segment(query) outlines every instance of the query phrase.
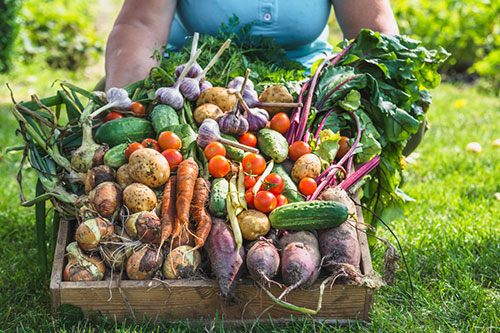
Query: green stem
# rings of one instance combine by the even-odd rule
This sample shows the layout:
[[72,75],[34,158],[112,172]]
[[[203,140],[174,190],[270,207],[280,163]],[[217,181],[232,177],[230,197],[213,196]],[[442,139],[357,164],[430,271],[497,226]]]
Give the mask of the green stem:
[[[45,98],[44,98],[40,100],[41,104],[46,105],[44,106],[51,107],[63,103],[61,96],[57,95],[54,96]],[[39,109],[39,105],[35,100],[31,101],[18,103],[31,110],[35,110]]]
[[[42,272],[45,277],[47,273],[47,251],[45,241],[45,230],[46,226],[45,219],[45,200],[36,203],[35,211],[36,223],[35,227],[36,231],[37,249],[41,267]],[[40,181],[37,181],[36,188],[36,192],[37,196],[41,196],[45,191]]]

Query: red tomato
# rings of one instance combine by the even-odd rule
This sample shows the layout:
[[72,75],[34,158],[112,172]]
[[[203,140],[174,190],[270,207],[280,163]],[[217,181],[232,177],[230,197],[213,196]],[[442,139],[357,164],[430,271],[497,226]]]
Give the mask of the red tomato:
[[288,204],[288,200],[287,197],[282,194],[278,194],[277,196],[276,194],[277,203],[276,207],[279,207]]
[[271,129],[275,130],[282,134],[286,133],[286,132],[290,126],[290,120],[287,114],[282,112],[275,114],[271,120],[270,125]]
[[273,193],[272,193],[268,191],[258,191],[254,198],[254,202],[255,208],[262,212],[266,213],[270,212],[277,207],[277,200]]
[[302,141],[297,141],[293,143],[292,143],[289,148],[289,157],[294,161],[296,161],[301,156],[306,154],[311,153],[311,148],[306,142]]
[[279,175],[275,173],[270,173],[264,180],[264,182],[266,186],[267,190],[276,195],[280,193],[281,193],[284,188],[284,182],[283,178]]
[[180,138],[174,132],[168,131],[163,131],[159,136],[158,141],[160,146],[162,150],[173,149],[180,149],[182,145],[182,142]]
[[266,167],[266,163],[264,158],[261,155],[253,153],[250,153],[245,156],[242,161],[242,167],[245,173],[255,175],[259,175],[263,173]]
[[257,143],[257,137],[253,134],[248,132],[244,134],[239,138],[239,143],[252,147],[256,147]]
[[135,143],[131,143],[125,150],[125,154],[127,159],[129,159],[131,154],[137,150],[139,149],[143,149],[144,147],[143,145],[137,142],[133,142]]
[[245,199],[249,208],[255,208],[254,201],[253,187],[251,187],[246,191],[245,195]]
[[224,146],[224,145],[219,142],[212,142],[206,146],[204,150],[204,153],[207,159],[209,160],[215,156],[220,155],[225,157],[226,155],[226,150]]
[[244,177],[244,185],[246,189],[253,187],[256,183],[257,180],[255,176],[252,176],[248,175]]
[[316,182],[313,178],[308,177],[304,177],[306,178],[301,179],[299,183],[299,191],[303,194],[309,196],[307,195],[312,195],[315,191],[317,187],[317,183]]
[[113,112],[109,112],[105,117],[105,120],[103,121],[107,122],[112,120],[117,119],[123,118],[123,115],[117,112],[111,111]]
[[159,152],[161,152],[161,148],[159,144],[156,140],[148,138],[148,139],[143,140],[141,144],[146,148],[150,148],[155,150]]
[[169,164],[170,170],[171,172],[177,170],[179,164],[183,161],[183,157],[181,153],[178,150],[174,149],[167,149],[162,152],[162,154],[167,160]]
[[134,114],[135,117],[144,118],[146,114],[146,110],[143,104],[139,102],[133,102],[131,105],[131,109]]
[[340,159],[349,151],[350,147],[348,141],[347,143],[348,138],[342,135],[339,141],[339,148],[336,155],[336,159]]
[[208,164],[208,169],[211,175],[217,178],[224,177],[230,170],[231,166],[229,160],[225,157],[220,155],[216,155],[218,156],[215,156],[211,159],[210,160]]

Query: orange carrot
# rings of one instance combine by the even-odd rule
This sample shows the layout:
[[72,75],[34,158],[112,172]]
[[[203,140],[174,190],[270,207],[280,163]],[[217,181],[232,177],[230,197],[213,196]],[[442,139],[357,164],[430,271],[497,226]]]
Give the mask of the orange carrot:
[[177,170],[176,203],[177,217],[184,228],[188,229],[190,209],[191,202],[193,197],[194,189],[199,170],[197,163],[192,158],[188,158],[180,163]]
[[191,205],[190,212],[197,226],[196,230],[195,241],[195,249],[201,248],[204,244],[207,237],[210,232],[212,223],[211,222],[211,218],[207,211],[205,206],[209,198],[210,186],[210,182],[203,178],[198,178],[196,181],[194,194],[193,199]]
[[176,176],[171,176],[168,181],[165,185],[163,194],[162,198],[161,209],[161,240],[158,251],[159,252],[163,245],[166,240],[170,235],[172,231],[176,215],[176,205],[175,207],[176,197],[175,195],[176,191]]

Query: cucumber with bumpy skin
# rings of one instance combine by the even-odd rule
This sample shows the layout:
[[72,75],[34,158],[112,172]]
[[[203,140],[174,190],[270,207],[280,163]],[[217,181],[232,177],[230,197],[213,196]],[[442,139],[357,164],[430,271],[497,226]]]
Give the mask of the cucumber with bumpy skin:
[[269,216],[272,227],[276,229],[293,230],[311,230],[337,227],[346,221],[349,215],[347,207],[343,203],[332,201],[309,201],[307,202],[297,202],[281,206],[273,210]]
[[[227,158],[232,160],[241,162],[245,154],[245,152],[241,149],[230,146],[226,144],[223,144],[226,150],[226,156]],[[236,142],[239,142],[235,138],[229,135],[222,133],[221,132],[221,136],[226,139]]]
[[300,194],[296,185],[291,178],[282,165],[276,162],[273,167],[271,172],[280,175],[284,181],[284,188],[281,193],[287,198],[289,203],[296,202],[300,202],[304,200],[301,194]]
[[209,206],[209,210],[212,215],[218,217],[225,217],[227,212],[226,207],[226,198],[229,194],[229,182],[224,178],[217,178],[212,182],[212,186],[210,195]]
[[128,161],[126,157],[125,151],[128,145],[127,143],[123,143],[112,148],[105,154],[104,159],[104,164],[109,166],[113,168],[118,168],[123,165],[127,163]]
[[258,146],[262,153],[270,157],[277,163],[281,163],[287,158],[288,154],[288,143],[284,136],[280,133],[274,130],[267,128],[265,128],[260,130],[257,134]]
[[160,105],[155,106],[150,116],[152,124],[156,133],[159,135],[161,132],[165,131],[168,126],[180,125],[179,118],[176,111],[171,107],[167,105],[160,104]]
[[147,138],[152,138],[156,136],[151,122],[145,119],[133,117],[127,117],[112,120],[105,123],[98,128],[94,137],[97,143],[106,143],[111,147],[124,143],[139,142]]

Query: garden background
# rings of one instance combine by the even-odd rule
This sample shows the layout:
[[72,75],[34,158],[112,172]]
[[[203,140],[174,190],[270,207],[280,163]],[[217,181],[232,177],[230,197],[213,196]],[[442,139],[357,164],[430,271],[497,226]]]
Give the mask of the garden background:
[[[371,323],[355,323],[349,327],[314,325],[319,332],[348,330],[355,331],[500,331],[500,148],[493,142],[500,138],[500,2],[491,0],[391,0],[401,32],[423,41],[426,48],[443,47],[453,54],[442,69],[443,84],[433,91],[433,103],[428,115],[431,127],[420,147],[407,160],[407,182],[403,190],[418,201],[408,205],[404,218],[393,222],[392,226],[402,243],[412,275],[416,294],[412,297],[406,273],[400,269],[394,286],[384,288],[377,293]],[[26,100],[34,93],[41,97],[53,95],[57,88],[51,86],[56,79],[63,79],[90,90],[104,72],[104,54],[105,42],[121,4],[118,0],[0,0],[0,180],[0,292],[0,330],[40,331],[105,330],[134,331],[170,330],[175,331],[196,330],[198,323],[134,322],[115,323],[100,317],[85,320],[76,309],[66,309],[55,316],[50,315],[49,274],[41,269],[36,250],[34,209],[20,207],[16,176],[22,152],[6,150],[23,143],[15,131],[17,124],[11,113],[11,95],[5,84],[9,83],[17,101]],[[257,326],[257,331],[282,331],[309,332],[314,328],[312,322],[297,321],[287,327]],[[34,196],[35,172],[26,169],[24,183],[27,197]],[[375,246],[372,253],[376,270],[381,266],[384,248]],[[332,15],[331,41],[335,44],[341,40],[341,35]],[[483,148],[479,154],[465,151],[468,142],[479,142]],[[47,243],[50,263],[54,244]],[[379,228],[381,235],[391,240],[391,234]],[[52,229],[48,223],[47,239],[51,239]]]

